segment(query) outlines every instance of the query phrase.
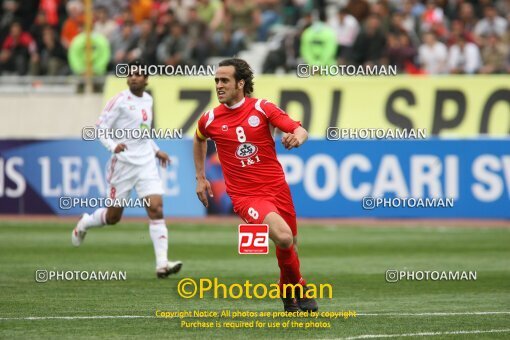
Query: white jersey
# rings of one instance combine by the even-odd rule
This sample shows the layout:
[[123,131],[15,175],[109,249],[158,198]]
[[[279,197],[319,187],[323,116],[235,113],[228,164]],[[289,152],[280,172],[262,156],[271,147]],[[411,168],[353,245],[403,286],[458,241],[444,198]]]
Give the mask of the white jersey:
[[[120,129],[128,132],[138,129],[150,129],[153,117],[153,99],[148,93],[144,92],[142,98],[131,93],[130,90],[124,90],[110,100],[106,105],[96,125],[97,128],[102,130],[109,129],[113,130]],[[124,151],[114,155],[120,161],[134,165],[139,165],[146,164],[155,158],[155,154],[159,149],[152,139],[145,138],[135,139],[128,133],[115,135],[120,138],[109,138],[110,135],[99,134],[101,143],[111,152],[114,152],[117,145],[122,143],[128,148]]]

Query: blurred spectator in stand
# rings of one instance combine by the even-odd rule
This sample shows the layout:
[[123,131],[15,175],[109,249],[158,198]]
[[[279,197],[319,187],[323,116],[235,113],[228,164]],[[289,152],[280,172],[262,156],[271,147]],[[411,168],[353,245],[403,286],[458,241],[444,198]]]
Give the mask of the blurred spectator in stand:
[[426,1],[418,0],[412,0],[412,7],[411,12],[414,17],[419,18],[422,16],[426,9],[426,6],[422,3]]
[[125,7],[124,9],[120,11],[119,15],[114,18],[116,19],[114,19],[118,27],[124,25],[125,22],[134,22],[133,16],[131,11],[129,7]]
[[190,54],[190,63],[198,65],[205,65],[206,61],[209,56],[209,52],[211,47],[210,42],[209,32],[207,30],[207,24],[201,20],[195,7],[191,7],[188,11],[188,19],[186,27],[187,27],[188,45],[187,49]]
[[400,10],[403,19],[402,20],[402,24],[405,29],[408,33],[413,35],[416,37],[417,24],[417,20],[415,16],[413,15],[412,11],[413,5],[413,1],[411,0],[404,0],[402,7]]
[[286,66],[287,56],[287,40],[291,40],[294,38],[295,30],[291,28],[287,30],[280,30],[270,37],[268,44],[268,52],[264,61],[262,68],[262,73],[266,74],[277,73],[278,68],[282,67],[286,71],[288,70]]
[[233,39],[235,44],[244,40],[253,40],[255,34],[260,24],[260,11],[255,4],[248,0],[227,0],[226,3],[227,4],[225,13],[230,23],[230,27],[233,33]]
[[57,28],[59,24],[59,5],[61,1],[59,0],[41,0],[39,6],[39,12],[44,12],[47,23],[53,27],[53,28]]
[[351,15],[348,12],[344,7],[337,12],[339,13],[329,21],[329,25],[334,29],[336,33],[337,47],[337,60],[338,64],[346,64],[351,58],[352,51],[352,47],[359,33],[360,27],[358,21]]
[[199,19],[205,23],[211,23],[214,17],[216,12],[218,11],[221,6],[220,1],[218,0],[197,0],[196,3],[196,8]]
[[496,1],[495,5],[497,10],[500,13],[505,14],[506,12],[507,18],[508,21],[508,15],[510,15],[510,0],[498,0],[500,1]]
[[7,72],[19,75],[34,74],[36,73],[36,66],[39,61],[39,56],[37,52],[37,48],[36,43],[28,32],[23,31],[20,22],[16,21],[11,24],[9,34],[3,42],[1,51],[0,52],[0,74]]
[[275,73],[279,67],[283,68],[285,72],[289,72],[291,69],[295,71],[297,66],[300,62],[300,42],[303,32],[312,25],[313,20],[311,12],[308,12],[299,20],[295,26],[286,31],[282,31],[271,39],[269,45],[270,49],[264,62],[262,72],[265,73]]
[[143,21],[143,20],[150,19],[151,17],[153,5],[153,1],[151,0],[129,0],[129,9],[130,9],[133,21],[137,24]]
[[106,8],[106,9],[110,16],[110,18],[115,18],[119,16],[126,9],[130,10],[129,9],[129,0],[93,0],[93,3],[95,7],[101,7]]
[[483,36],[487,36],[491,34],[497,34],[500,38],[505,34],[507,27],[507,21],[504,17],[499,16],[494,6],[488,6],[484,8],[484,18],[477,23],[474,29],[474,33],[478,44],[480,44],[482,40],[481,37]]
[[43,43],[40,52],[40,61],[38,67],[38,74],[51,76],[64,75],[68,73],[67,60],[67,55],[65,50],[59,41],[58,36],[55,31],[51,26],[46,26],[42,31],[42,39]]
[[407,72],[408,68],[414,66],[414,62],[417,55],[417,50],[412,44],[408,36],[404,31],[400,33],[392,33],[388,34],[387,39],[386,60],[386,64],[391,65],[395,65],[399,73],[403,73]]
[[0,42],[4,41],[5,37],[9,34],[10,28],[12,23],[16,21],[18,14],[17,15],[19,5],[17,1],[11,0],[7,0],[2,3],[2,10],[0,13]]
[[449,72],[453,74],[473,74],[477,72],[481,65],[481,58],[479,49],[477,45],[471,42],[467,42],[464,36],[460,36],[455,44],[449,48],[448,58],[448,62]]
[[[304,34],[300,23],[311,22],[311,11],[323,19],[326,7],[341,4],[344,8],[331,17],[328,23],[335,33],[337,57],[329,62],[343,64],[373,64],[388,63],[397,65],[399,70],[414,73],[422,71],[412,67],[418,60],[427,72],[433,74],[447,73],[450,68],[452,73],[507,73],[510,62],[510,0],[262,0],[93,0],[95,11],[94,32],[106,36],[112,43],[111,63],[127,62],[136,58],[142,58],[149,64],[160,62],[160,57],[173,64],[203,65],[211,55],[233,56],[239,54],[253,40],[266,41],[269,51],[262,67],[264,72],[274,72],[278,69],[292,70],[303,58],[322,63],[330,48],[318,40],[302,38],[312,36],[313,29]],[[24,74],[37,72],[33,65],[39,65],[41,74],[62,74],[55,65],[68,62],[61,58],[60,48],[67,50],[71,41],[84,27],[84,0],[0,0],[0,47],[9,39],[11,48],[3,50],[0,64],[3,71]],[[14,40],[10,33],[11,24],[16,21],[21,24],[20,38]],[[36,50],[29,47],[27,33],[36,44]],[[479,63],[476,67],[476,46],[471,43],[478,44]],[[316,31],[322,31],[323,21],[321,25],[314,25]],[[308,44],[302,53],[301,45],[302,41]],[[60,42],[52,42],[55,33]],[[53,31],[46,30],[48,25]]]
[[128,63],[137,59],[142,59],[148,65],[155,65],[156,62],[157,37],[154,33],[153,24],[151,20],[144,20],[140,25],[140,34],[138,39],[133,40],[134,44],[128,47],[128,53],[126,58]]
[[381,29],[379,16],[371,15],[366,21],[363,29],[357,38],[353,46],[353,56],[352,60],[355,64],[362,65],[377,65],[381,64],[385,49],[386,39],[384,34]]
[[398,35],[401,33],[408,35],[411,40],[415,45],[419,44],[419,39],[414,30],[415,29],[409,29],[404,20],[405,19],[404,14],[403,12],[396,12],[392,14],[391,18],[391,22],[389,28],[389,32]]
[[29,32],[32,37],[35,41],[39,51],[42,47],[43,43],[43,31],[45,27],[49,25],[48,20],[47,22],[46,12],[42,11],[39,11],[36,17],[34,22],[30,28]]
[[476,24],[477,20],[474,10],[473,4],[468,2],[464,2],[460,5],[459,9],[458,18],[463,24],[464,29],[467,31],[471,32],[473,31]]
[[178,22],[174,22],[171,27],[169,35],[161,42],[157,48],[157,63],[174,66],[181,65],[185,65],[188,59],[189,54],[187,48],[187,38],[184,33],[182,25]]
[[325,0],[312,0],[313,9],[318,16],[318,20],[322,22],[326,22],[327,19],[326,14],[327,1]]
[[380,29],[386,34],[389,30],[391,22],[391,19],[390,12],[388,4],[384,1],[377,1],[379,2],[375,2],[370,5],[370,16],[374,15],[378,17],[380,21]]
[[117,31],[114,35],[111,41],[111,48],[113,59],[114,64],[124,63],[128,63],[128,53],[131,48],[136,45],[138,37],[135,28],[134,23],[130,21],[126,21]]
[[306,64],[315,65],[336,65],[337,45],[337,40],[335,32],[333,29],[320,20],[315,20],[312,25],[304,30],[301,36],[300,45],[300,54]]
[[72,0],[67,3],[66,8],[68,16],[63,25],[60,36],[61,40],[61,43],[67,50],[73,38],[81,32],[84,21],[83,10],[84,10],[83,5],[80,1],[76,0]]
[[509,46],[502,43],[500,38],[497,34],[493,33],[484,38],[483,36],[484,41],[483,46],[481,50],[483,65],[478,73],[488,74],[501,73],[505,73],[505,68],[506,56],[509,55]]
[[296,26],[301,17],[305,15],[304,6],[297,1],[293,0],[283,0],[282,3],[282,11],[281,9],[282,17],[282,24],[288,26]]
[[420,29],[422,33],[425,32],[429,32],[433,31],[437,37],[447,38],[446,37],[448,33],[447,29],[445,25],[445,21],[444,13],[442,8],[438,6],[435,0],[427,0],[426,8],[421,17],[421,25]]
[[170,33],[170,28],[176,21],[176,19],[173,10],[169,9],[166,13],[162,14],[158,19],[155,29],[155,32],[157,39],[158,44],[166,38]]
[[462,37],[468,42],[474,42],[475,40],[473,35],[472,32],[465,30],[463,25],[464,25],[462,21],[458,20],[453,20],[451,24],[451,31],[446,42],[448,46],[450,46],[454,44],[458,41],[458,39]]
[[215,44],[221,44],[224,46],[232,45],[228,49],[237,53],[242,50],[253,37],[260,23],[260,12],[256,6],[247,0],[226,0],[224,6],[219,8],[214,17],[210,27],[214,34],[213,39]]
[[225,28],[221,32],[217,32],[222,35],[214,34],[214,54],[220,56],[230,57],[235,56],[242,50],[246,48],[243,41],[239,42],[235,42],[233,39],[233,35],[230,29]]
[[29,29],[33,23],[38,12],[38,9],[40,4],[40,0],[19,0],[18,3],[17,15],[20,22],[23,30],[29,30]]
[[117,23],[109,17],[108,8],[103,6],[98,6],[95,10],[95,20],[93,28],[93,32],[99,33],[103,35],[110,41],[111,41],[118,27]]
[[166,10],[172,10],[176,16],[176,20],[182,23],[186,23],[188,19],[188,14],[189,8],[193,7],[196,2],[193,0],[163,0],[160,5]]
[[359,23],[363,23],[365,19],[369,16],[370,12],[370,7],[368,1],[364,0],[349,0],[349,2],[346,7],[345,7],[348,12],[349,13],[356,18]]
[[447,65],[448,51],[446,46],[442,43],[438,41],[435,34],[431,32],[427,32],[422,35],[423,44],[418,48],[418,54],[419,62],[422,68],[429,74],[441,74],[447,72]]
[[276,0],[259,0],[260,18],[260,26],[258,27],[257,38],[258,41],[267,41],[269,32],[272,26],[273,26],[281,21],[280,10],[280,1]]

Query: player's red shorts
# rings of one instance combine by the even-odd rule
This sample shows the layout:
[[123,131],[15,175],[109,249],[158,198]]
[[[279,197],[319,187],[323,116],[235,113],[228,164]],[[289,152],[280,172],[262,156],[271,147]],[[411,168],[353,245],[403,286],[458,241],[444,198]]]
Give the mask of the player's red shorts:
[[296,214],[290,193],[283,189],[277,196],[232,198],[234,210],[240,217],[248,223],[255,224],[261,224],[269,212],[274,212],[280,215],[286,222],[290,226],[293,236],[297,236],[297,227]]

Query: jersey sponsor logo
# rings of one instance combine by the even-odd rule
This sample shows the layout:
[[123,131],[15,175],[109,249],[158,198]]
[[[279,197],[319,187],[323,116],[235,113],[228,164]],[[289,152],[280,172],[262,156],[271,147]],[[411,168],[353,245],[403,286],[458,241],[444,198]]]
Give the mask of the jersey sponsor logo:
[[222,125],[222,131],[226,132],[228,130],[228,126],[226,125]]
[[257,153],[258,148],[254,145],[250,143],[241,143],[237,148],[236,153],[236,157],[240,159],[245,159],[249,158],[255,154]]
[[256,127],[260,124],[260,120],[259,117],[258,117],[254,115],[253,115],[249,117],[248,122],[251,127]]

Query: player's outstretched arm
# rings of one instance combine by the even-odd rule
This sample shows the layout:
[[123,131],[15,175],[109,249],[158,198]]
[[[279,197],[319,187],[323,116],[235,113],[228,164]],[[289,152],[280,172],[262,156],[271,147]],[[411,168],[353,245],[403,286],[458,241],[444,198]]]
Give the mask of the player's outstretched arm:
[[287,133],[283,135],[282,139],[282,143],[286,149],[290,150],[290,149],[301,146],[308,138],[308,133],[302,126],[298,126],[293,132],[294,133]]
[[205,173],[205,162],[207,151],[207,141],[196,136],[195,135],[193,146],[193,152],[196,174],[197,185],[196,189],[196,193],[199,199],[206,208],[208,207],[208,200],[207,195],[213,197],[212,189],[209,182],[206,178]]

